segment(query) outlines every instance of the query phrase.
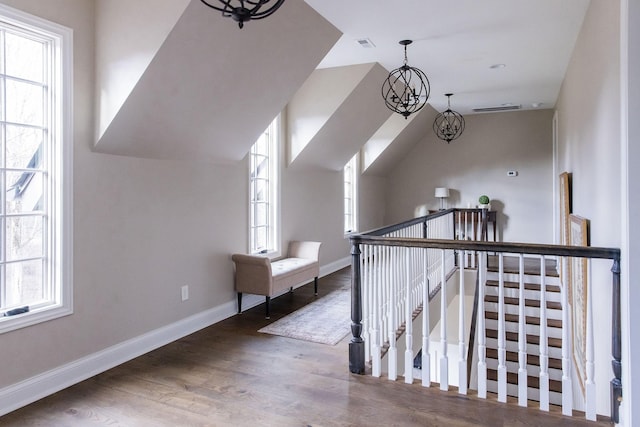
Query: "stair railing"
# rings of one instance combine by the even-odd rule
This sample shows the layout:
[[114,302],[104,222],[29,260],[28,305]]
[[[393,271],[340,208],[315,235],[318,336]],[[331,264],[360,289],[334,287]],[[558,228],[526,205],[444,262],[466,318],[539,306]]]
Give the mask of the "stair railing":
[[[564,266],[561,291],[562,317],[562,411],[566,416],[573,413],[572,391],[571,334],[568,329],[569,319],[567,288],[569,259],[576,258],[612,260],[612,307],[613,329],[612,334],[613,378],[611,382],[611,419],[617,423],[619,403],[622,396],[620,326],[620,249],[608,248],[492,242],[455,239],[460,228],[456,228],[456,210],[451,209],[371,232],[350,236],[352,261],[352,339],[349,345],[349,364],[351,373],[364,374],[369,361],[372,375],[381,376],[381,350],[386,341],[388,347],[388,377],[392,380],[398,379],[397,367],[396,334],[403,322],[406,344],[404,382],[413,383],[413,313],[418,307],[423,307],[422,362],[422,386],[430,386],[429,359],[429,299],[440,289],[441,313],[447,313],[447,276],[456,269],[454,255],[458,254],[457,266],[463,271],[467,266],[467,254],[477,254],[478,272],[480,276],[477,335],[478,357],[478,396],[486,399],[486,328],[484,324],[484,298],[482,294],[486,277],[487,253],[497,253],[501,272],[503,254],[514,254],[523,260],[525,256],[539,256],[542,275],[546,269],[546,258],[560,257]],[[586,405],[585,415],[588,420],[596,420],[593,348],[593,329],[589,290],[587,333]],[[541,392],[548,395],[548,355],[546,331],[546,302],[542,296],[541,306],[539,359],[540,367],[539,379]],[[505,314],[503,310],[498,315],[498,401],[506,401],[505,344]],[[519,301],[518,340],[519,379],[526,377],[526,340],[524,307],[525,303],[522,296]],[[440,335],[444,340],[440,357],[440,388],[447,391],[449,387],[446,316],[442,316]],[[459,336],[460,351],[458,356],[460,383],[466,384],[467,363],[463,332]],[[518,394],[520,405],[526,405],[526,380],[522,379]],[[500,305],[504,305],[504,283],[500,279],[498,300]],[[540,396],[540,410],[549,410],[548,396]],[[465,302],[461,302],[459,315],[462,323]],[[520,295],[524,295],[524,284],[520,278]],[[541,281],[541,295],[545,293],[545,282]],[[466,393],[466,386],[458,387],[459,393]],[[462,282],[459,292],[464,293]]]

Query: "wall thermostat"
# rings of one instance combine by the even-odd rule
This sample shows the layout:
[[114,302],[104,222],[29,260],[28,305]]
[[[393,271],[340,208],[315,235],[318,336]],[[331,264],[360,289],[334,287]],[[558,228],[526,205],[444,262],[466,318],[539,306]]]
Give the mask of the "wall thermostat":
[[513,177],[518,176],[518,172],[516,171],[508,171],[507,174],[509,177]]

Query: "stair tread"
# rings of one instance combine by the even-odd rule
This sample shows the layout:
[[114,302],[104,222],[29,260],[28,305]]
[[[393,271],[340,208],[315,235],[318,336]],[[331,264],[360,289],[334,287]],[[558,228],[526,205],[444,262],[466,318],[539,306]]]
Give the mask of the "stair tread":
[[[519,298],[504,297],[504,305],[512,305],[519,306]],[[525,299],[525,307],[540,307],[540,301],[533,299]],[[561,303],[552,301],[547,301],[547,309],[552,309],[561,310],[562,308]],[[485,302],[498,303],[499,296],[495,295],[485,295]]]
[[[540,284],[525,282],[524,285],[525,290],[534,291],[540,291],[541,289]],[[546,292],[560,293],[561,291],[560,286],[552,284],[546,284]],[[505,288],[512,289],[519,289],[520,285],[518,282],[504,281],[503,283]],[[492,287],[499,287],[499,280],[487,280],[485,285]]]
[[[562,382],[557,380],[549,379],[549,391],[560,393],[562,393]],[[527,375],[527,386],[533,388],[539,389],[539,376],[533,376]],[[518,385],[518,374],[516,373],[507,372],[507,383]],[[489,380],[498,381],[498,375],[497,370],[487,368],[487,379]]]
[[[549,368],[555,369],[562,370],[562,360],[558,358],[549,357],[548,362]],[[527,364],[533,366],[540,366],[539,361],[539,355],[531,354],[527,353]],[[493,348],[486,348],[486,358],[491,359],[498,360],[498,350]],[[506,354],[506,360],[510,362],[519,362],[518,354],[517,352],[507,351]]]
[[[525,323],[528,325],[540,325],[540,318],[536,316],[525,316]],[[547,327],[562,328],[562,321],[558,319],[553,319],[547,318]],[[519,323],[519,314],[510,314],[506,313],[505,316],[505,322]],[[498,313],[494,311],[485,311],[485,318],[492,320],[498,320]]]
[[[562,338],[556,338],[548,337],[547,342],[549,347],[560,348],[562,347]],[[526,343],[538,345],[540,344],[539,336],[530,334],[526,334]],[[506,341],[518,342],[518,333],[514,332],[505,332],[505,337]],[[498,331],[494,329],[486,329],[486,337],[489,338],[498,339]]]

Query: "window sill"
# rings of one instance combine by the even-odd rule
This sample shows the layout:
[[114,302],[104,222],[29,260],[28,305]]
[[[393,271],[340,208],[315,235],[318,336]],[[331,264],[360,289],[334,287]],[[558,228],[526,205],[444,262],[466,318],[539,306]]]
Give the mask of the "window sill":
[[0,317],[0,334],[35,325],[44,322],[52,320],[69,315],[73,314],[72,308],[64,306],[47,306],[30,311],[19,315],[4,317]]

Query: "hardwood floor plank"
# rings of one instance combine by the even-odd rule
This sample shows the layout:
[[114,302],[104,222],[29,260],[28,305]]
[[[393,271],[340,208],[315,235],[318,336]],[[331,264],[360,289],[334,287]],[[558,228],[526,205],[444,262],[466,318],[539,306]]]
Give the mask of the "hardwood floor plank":
[[409,426],[584,426],[584,418],[567,418],[557,412],[543,413],[538,410],[497,403],[493,396],[484,401],[472,395],[462,396],[453,391],[443,392],[436,387],[423,388],[417,380],[412,384],[364,375],[351,375],[348,370],[348,336],[334,347],[256,332],[260,328],[333,291],[350,284],[349,270],[343,270],[319,280],[319,297],[313,296],[313,283],[272,300],[270,321],[264,318],[264,306],[260,305],[179,340],[0,418],[0,426],[14,427],[47,426],[63,427],[124,426],[130,427],[221,426],[327,427],[388,425]]

